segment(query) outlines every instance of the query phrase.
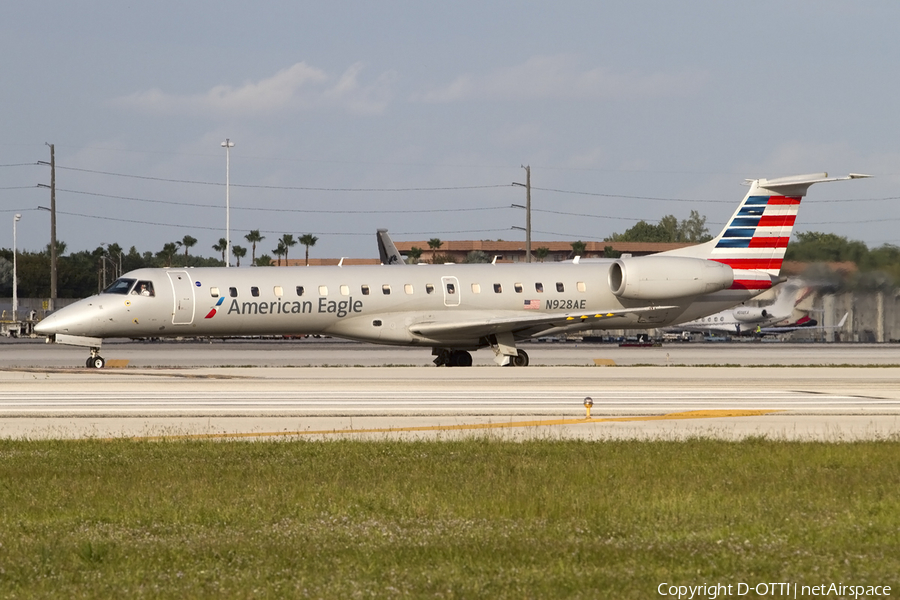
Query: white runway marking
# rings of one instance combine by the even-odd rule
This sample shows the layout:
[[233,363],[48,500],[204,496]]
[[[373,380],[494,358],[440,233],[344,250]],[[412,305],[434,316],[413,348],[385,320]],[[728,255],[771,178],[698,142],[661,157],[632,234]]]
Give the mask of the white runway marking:
[[457,391],[409,390],[385,392],[349,391],[196,391],[187,390],[133,393],[118,391],[58,394],[38,391],[0,392],[0,414],[114,414],[129,413],[176,414],[185,412],[211,414],[232,411],[260,413],[283,412],[371,412],[390,414],[424,411],[469,412],[473,411],[530,413],[543,412],[582,412],[582,399],[589,395],[594,401],[593,414],[639,412],[667,412],[709,409],[758,409],[814,411],[900,409],[898,400],[782,390],[773,391],[655,390],[535,392],[483,390],[466,392]]

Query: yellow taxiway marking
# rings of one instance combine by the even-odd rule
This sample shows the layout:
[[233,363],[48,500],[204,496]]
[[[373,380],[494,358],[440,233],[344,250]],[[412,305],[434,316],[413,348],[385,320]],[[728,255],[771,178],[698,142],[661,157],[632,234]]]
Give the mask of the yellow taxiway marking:
[[727,410],[702,410],[681,412],[658,415],[622,417],[570,419],[552,419],[525,421],[401,427],[291,431],[274,432],[232,433],[217,433],[139,437],[131,438],[137,440],[207,439],[222,438],[283,437],[315,435],[333,435],[387,433],[420,432],[499,429],[536,427],[556,425],[574,425],[594,423],[717,418],[759,416],[780,412],[780,410]]

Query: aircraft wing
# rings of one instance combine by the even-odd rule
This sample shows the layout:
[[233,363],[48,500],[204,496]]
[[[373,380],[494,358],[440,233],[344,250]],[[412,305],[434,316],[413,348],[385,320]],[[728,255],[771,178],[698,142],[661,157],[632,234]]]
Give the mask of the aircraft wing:
[[569,326],[590,321],[599,323],[608,318],[650,313],[656,311],[677,308],[673,306],[650,306],[633,308],[617,309],[607,311],[587,312],[543,313],[525,316],[520,314],[509,316],[461,321],[433,322],[416,324],[409,327],[411,332],[434,339],[468,337],[478,337],[507,332],[515,333],[530,330],[540,331],[544,329]]

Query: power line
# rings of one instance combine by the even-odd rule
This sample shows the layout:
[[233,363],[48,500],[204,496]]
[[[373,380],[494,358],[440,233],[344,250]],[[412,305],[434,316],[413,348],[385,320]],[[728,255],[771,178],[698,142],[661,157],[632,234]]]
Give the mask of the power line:
[[[510,187],[510,184],[497,184],[470,186],[420,187],[402,188],[339,188],[291,186],[256,185],[250,184],[229,184],[233,187],[256,189],[266,189],[304,191],[353,192],[410,192],[433,191],[451,191]],[[118,173],[71,167],[67,167],[56,165],[57,169],[135,179],[187,184],[222,187],[225,183],[194,180],[186,180]]]
[[[504,210],[509,207],[503,206],[447,209],[371,210],[321,210],[278,208],[250,207],[232,206],[236,210],[251,210],[255,212],[315,213],[332,214],[362,214],[423,213],[468,212],[475,211]],[[212,208],[221,209],[221,204],[208,204],[151,199],[106,194],[76,190],[57,188],[57,191],[105,198],[188,207]]]
[[702,200],[674,198],[667,198],[613,194],[576,191],[548,188],[534,187],[533,185],[532,189],[551,192],[569,194],[611,198],[634,199],[674,202],[705,203],[726,203],[733,204],[734,200]]
[[[220,227],[209,226],[165,223],[132,219],[126,219],[104,216],[90,215],[64,211],[57,211],[58,214],[93,219],[166,227],[183,229],[220,231]],[[506,229],[475,229],[471,230],[437,231],[423,232],[395,232],[396,235],[418,235],[441,234],[476,233],[509,231]],[[314,234],[334,236],[369,236],[373,233],[310,231]],[[283,230],[269,230],[261,229],[260,232],[274,234],[283,232]],[[25,209],[29,211],[38,209]]]

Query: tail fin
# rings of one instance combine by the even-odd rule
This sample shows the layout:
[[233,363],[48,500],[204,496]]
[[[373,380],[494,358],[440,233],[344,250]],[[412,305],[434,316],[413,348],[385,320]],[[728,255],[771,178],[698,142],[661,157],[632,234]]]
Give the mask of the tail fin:
[[814,174],[771,179],[749,180],[750,190],[718,236],[709,242],[692,247],[671,251],[664,254],[708,259],[730,265],[735,271],[732,289],[760,290],[770,288],[778,277],[784,256],[798,212],[801,199],[812,184],[816,183],[860,178],[869,176],[856,174],[841,178],[828,178],[827,172]]
[[377,229],[377,241],[379,253],[382,264],[386,265],[397,264],[405,264],[403,257],[397,249],[388,233],[388,229]]

